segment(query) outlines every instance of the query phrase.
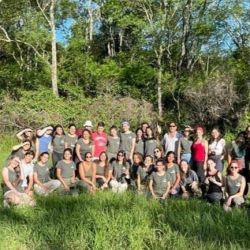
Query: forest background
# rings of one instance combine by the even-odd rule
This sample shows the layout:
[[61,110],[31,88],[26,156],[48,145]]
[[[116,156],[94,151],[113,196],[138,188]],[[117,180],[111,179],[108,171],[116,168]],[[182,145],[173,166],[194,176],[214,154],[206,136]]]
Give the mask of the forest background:
[[225,132],[234,132],[245,128],[250,121],[249,103],[250,99],[250,6],[248,1],[210,0],[63,0],[1,0],[0,8],[0,130],[19,129],[27,126],[34,128],[49,124],[59,123],[66,125],[73,121],[80,127],[85,119],[90,119],[95,123],[102,120],[108,125],[120,125],[121,120],[128,118],[134,127],[144,120],[157,125],[173,120],[180,125],[202,123],[209,128],[216,124]]

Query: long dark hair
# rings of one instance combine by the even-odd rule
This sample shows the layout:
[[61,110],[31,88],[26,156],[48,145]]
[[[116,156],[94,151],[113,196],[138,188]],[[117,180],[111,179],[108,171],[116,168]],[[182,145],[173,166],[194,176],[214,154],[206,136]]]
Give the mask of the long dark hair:
[[109,166],[109,162],[107,153],[104,151],[102,151],[99,156],[99,162],[101,162],[101,159],[100,158],[103,153],[106,157],[104,168],[104,171],[105,177],[108,177]]
[[49,153],[47,152],[42,152],[38,157],[38,162],[41,161],[41,157],[45,155],[48,155],[49,157]]
[[123,154],[124,158],[123,159],[123,165],[126,166],[126,162],[127,162],[126,158],[126,154],[124,150],[119,150],[117,154],[116,160],[118,163],[118,156],[119,154]]
[[[211,131],[212,133],[213,130],[217,130],[219,134],[219,136],[216,140],[218,142],[222,139],[222,137],[220,129],[217,127],[213,127]],[[211,135],[210,138],[208,142],[208,144],[210,144],[214,142],[215,140],[216,139],[211,138],[213,137]]]
[[62,125],[58,124],[54,127],[53,132],[53,136],[54,138],[57,134],[56,130],[58,129],[56,128],[61,128],[62,130],[62,135],[65,135],[64,129]]
[[69,152],[71,155],[71,159],[72,161],[73,153],[71,148],[66,148],[65,150],[64,148],[63,155],[63,159],[65,159],[64,155],[65,155],[66,152]]

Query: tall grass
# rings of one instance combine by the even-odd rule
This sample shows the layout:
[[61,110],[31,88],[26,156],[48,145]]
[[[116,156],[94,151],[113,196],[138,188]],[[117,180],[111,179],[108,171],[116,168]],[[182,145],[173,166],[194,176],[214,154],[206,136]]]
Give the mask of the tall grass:
[[[82,249],[110,250],[131,249],[221,249],[250,249],[250,218],[246,209],[236,209],[232,212],[226,214],[220,206],[209,206],[202,200],[187,200],[172,199],[162,203],[149,199],[131,192],[124,194],[113,194],[108,191],[100,191],[94,195],[82,194],[77,197],[53,195],[45,198],[36,198],[38,205],[34,208],[14,208],[6,209],[0,206],[0,249],[51,249],[55,250]],[[5,160],[12,145],[16,143],[15,138],[1,136],[0,155],[1,164]]]

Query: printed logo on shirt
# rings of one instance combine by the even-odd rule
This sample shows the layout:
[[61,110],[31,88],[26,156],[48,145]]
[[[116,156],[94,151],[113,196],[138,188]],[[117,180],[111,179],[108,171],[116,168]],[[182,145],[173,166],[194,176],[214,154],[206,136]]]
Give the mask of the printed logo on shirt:
[[237,187],[240,187],[241,184],[238,182],[234,185]]
[[72,170],[74,167],[74,165],[71,165]]
[[173,170],[169,172],[172,174],[175,174],[175,171]]
[[163,182],[166,183],[168,181],[165,179],[163,179]]

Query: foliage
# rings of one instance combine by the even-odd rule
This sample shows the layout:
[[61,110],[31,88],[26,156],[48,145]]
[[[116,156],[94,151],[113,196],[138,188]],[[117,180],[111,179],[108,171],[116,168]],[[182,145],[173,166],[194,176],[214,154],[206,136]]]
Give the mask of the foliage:
[[61,90],[64,97],[57,98],[52,95],[50,89],[41,87],[35,91],[20,91],[18,100],[14,100],[8,96],[5,96],[1,104],[0,114],[1,126],[3,128],[20,128],[29,127],[36,128],[50,124],[62,124],[65,126],[72,122],[76,123],[78,126],[82,126],[84,121],[90,119],[95,124],[100,121],[104,122],[109,126],[115,124],[119,127],[122,120],[126,119],[129,120],[134,127],[138,126],[140,122],[145,121],[154,122],[157,117],[151,108],[153,108],[151,104],[145,101],[138,101],[129,97],[123,98],[116,98],[109,95],[105,95],[94,98],[88,98],[81,94],[81,88],[68,85],[64,85],[64,88]]

